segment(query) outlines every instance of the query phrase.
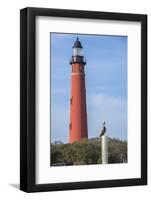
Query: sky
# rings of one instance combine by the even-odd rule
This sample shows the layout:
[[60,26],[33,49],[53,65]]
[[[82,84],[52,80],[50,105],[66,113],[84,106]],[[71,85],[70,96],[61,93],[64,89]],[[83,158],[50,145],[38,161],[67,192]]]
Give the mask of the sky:
[[85,66],[86,95],[87,105],[88,135],[89,138],[98,137],[99,131],[102,127],[103,122],[105,121],[107,130],[106,134],[110,137],[123,140],[127,140],[127,40],[127,36],[94,35],[76,34],[72,34],[50,33],[50,55],[51,79],[50,83],[51,93],[51,134],[51,142],[57,141],[59,140],[65,143],[67,143],[69,139],[70,95],[71,67],[69,63],[72,53],[72,47],[77,37],[79,37],[83,47],[83,52],[87,62]]

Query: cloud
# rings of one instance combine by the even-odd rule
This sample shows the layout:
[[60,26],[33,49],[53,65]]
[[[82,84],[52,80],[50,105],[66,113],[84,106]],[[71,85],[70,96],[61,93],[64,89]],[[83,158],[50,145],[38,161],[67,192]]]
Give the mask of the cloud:
[[99,129],[103,126],[102,125],[103,121],[106,121],[107,130],[107,134],[111,137],[113,137],[123,139],[127,139],[127,102],[126,100],[119,97],[107,96],[109,95],[101,94],[92,94],[94,95],[87,96],[88,118],[88,123],[89,135],[90,137],[94,137],[98,136]]
[[69,109],[66,109],[67,106],[65,106],[62,104],[60,105],[54,104],[51,111],[51,141],[53,142],[59,140],[63,141],[61,142],[66,142],[68,141],[69,127]]

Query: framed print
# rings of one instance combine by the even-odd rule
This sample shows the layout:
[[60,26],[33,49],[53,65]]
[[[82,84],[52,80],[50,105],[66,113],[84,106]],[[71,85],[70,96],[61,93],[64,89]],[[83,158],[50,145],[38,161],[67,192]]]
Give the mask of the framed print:
[[86,11],[39,8],[26,8],[21,10],[20,15],[20,134],[20,189],[27,192],[33,192],[78,189],[113,187],[129,186],[136,185],[147,185],[147,16],[142,14],[132,14]]

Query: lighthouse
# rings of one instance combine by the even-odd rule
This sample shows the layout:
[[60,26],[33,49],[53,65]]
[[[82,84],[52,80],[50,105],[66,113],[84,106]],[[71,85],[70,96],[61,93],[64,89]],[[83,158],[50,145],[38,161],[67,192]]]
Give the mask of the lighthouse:
[[84,68],[86,64],[85,57],[84,59],[83,52],[83,48],[81,42],[80,43],[78,36],[73,46],[73,50],[72,55],[70,62],[71,68],[71,87],[70,106],[70,115],[69,134],[69,143],[72,143],[76,141],[79,141],[84,138],[88,138],[87,119],[86,97],[85,77],[85,73]]

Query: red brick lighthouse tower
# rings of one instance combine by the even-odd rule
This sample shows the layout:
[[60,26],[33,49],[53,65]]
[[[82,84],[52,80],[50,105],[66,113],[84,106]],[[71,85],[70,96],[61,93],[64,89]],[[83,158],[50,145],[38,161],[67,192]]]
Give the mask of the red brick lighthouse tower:
[[86,101],[86,97],[85,78],[84,67],[86,63],[86,60],[85,62],[82,50],[83,48],[80,41],[79,40],[77,36],[77,39],[74,44],[73,48],[73,52],[72,57],[70,63],[72,67],[71,74],[71,88],[70,107],[70,123],[69,130],[70,128],[69,139],[69,143],[72,143],[76,141],[80,141],[83,138],[87,138],[88,136],[87,123],[87,118]]

